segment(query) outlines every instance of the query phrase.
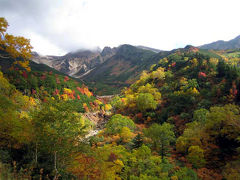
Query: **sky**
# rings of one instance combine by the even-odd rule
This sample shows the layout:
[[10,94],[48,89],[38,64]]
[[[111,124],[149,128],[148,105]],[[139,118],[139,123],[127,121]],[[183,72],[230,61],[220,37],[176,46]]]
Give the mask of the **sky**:
[[83,49],[94,49],[98,47],[102,48],[106,46],[115,47],[123,44],[142,45],[163,50],[169,50],[185,46],[189,44],[197,46],[219,40],[229,40],[234,38],[240,34],[240,22],[239,24],[240,13],[239,9],[240,5],[240,0],[0,0],[0,17],[5,17],[9,24],[8,33],[18,36],[23,36],[31,40],[31,43],[34,48],[33,50],[43,55],[63,55],[68,52]]

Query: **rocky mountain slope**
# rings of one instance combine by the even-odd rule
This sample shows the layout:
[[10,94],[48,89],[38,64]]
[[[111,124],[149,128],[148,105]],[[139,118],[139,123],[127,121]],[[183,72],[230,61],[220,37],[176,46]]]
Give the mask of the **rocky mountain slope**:
[[88,50],[80,50],[75,52],[71,52],[63,56],[41,56],[37,53],[33,53],[33,57],[32,60],[37,63],[41,64],[45,64],[59,71],[69,75],[73,77],[79,78],[86,74],[96,67],[98,65],[102,63],[109,58],[114,55],[116,50],[115,48],[105,47],[102,51],[98,50],[92,50],[94,51]]
[[227,41],[220,40],[218,41],[207,44],[200,46],[201,49],[212,49],[219,50],[234,49],[240,48],[240,35],[235,38],[231,40]]

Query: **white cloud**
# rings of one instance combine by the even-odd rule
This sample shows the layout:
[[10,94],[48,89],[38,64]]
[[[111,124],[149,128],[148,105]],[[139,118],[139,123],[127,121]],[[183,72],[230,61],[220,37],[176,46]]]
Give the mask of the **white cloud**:
[[34,46],[34,50],[35,50],[41,54],[42,55],[62,55],[66,53],[63,49],[60,48],[62,47],[58,47],[52,43],[47,40],[49,39],[46,39],[43,37],[39,35],[32,32],[29,34],[32,46]]
[[44,54],[48,53],[53,54],[65,53],[69,51],[84,48],[90,48],[98,46],[102,47],[107,46],[116,46],[126,43],[136,45],[143,45],[166,50],[184,46],[188,44],[199,45],[222,39],[227,40],[231,39],[240,34],[239,12],[240,2],[236,0],[167,0],[88,0],[20,0],[16,1],[12,0],[0,0],[0,16],[5,16],[10,24],[10,32],[16,35],[22,35],[32,39],[32,43],[36,51]]

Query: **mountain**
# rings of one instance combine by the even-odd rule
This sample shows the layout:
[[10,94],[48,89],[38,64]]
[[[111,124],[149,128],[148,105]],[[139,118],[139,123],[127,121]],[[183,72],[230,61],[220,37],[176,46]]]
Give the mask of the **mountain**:
[[71,52],[63,56],[42,56],[34,52],[33,55],[32,61],[33,61],[39,64],[45,64],[59,71],[74,77],[78,78],[89,72],[98,65],[102,63],[113,55],[115,54],[115,48],[105,47],[102,51],[98,50],[81,50],[73,52]]
[[103,63],[99,65],[89,73],[83,77],[83,80],[89,83],[90,86],[97,88],[97,92],[101,94],[119,93],[121,87],[128,86],[136,80],[140,75],[142,71],[150,68],[150,66],[158,62],[160,59],[168,54],[168,52],[162,52],[158,53],[148,50],[129,45],[125,44],[120,46],[116,49],[116,54],[114,55]]
[[[35,52],[31,53],[33,54],[32,62],[33,61],[39,64],[45,64],[59,71],[69,75],[73,77],[80,78],[84,76],[90,72],[99,65],[101,64],[111,57],[116,54],[117,50],[120,48],[116,48],[104,47],[105,48],[101,51],[100,49],[92,50],[80,50],[73,52],[71,52],[63,56],[42,56]],[[148,50],[157,53],[161,51],[161,50],[143,46],[137,46],[136,48],[144,50]]]
[[109,94],[115,94],[120,92],[123,87],[128,87],[140,77],[141,73],[145,70],[148,70],[152,66],[158,63],[160,59],[161,59],[171,54],[192,53],[202,54],[213,57],[218,58],[222,58],[213,51],[202,49],[189,45],[184,48],[175,49],[170,51],[162,51],[158,53],[133,46],[129,45],[123,45],[118,47],[115,55],[114,55],[103,63],[99,65],[93,70],[88,74],[82,78],[89,86],[96,89],[95,93],[102,95]]
[[220,57],[214,53],[208,50],[200,49],[193,46],[189,45],[184,48],[175,49],[171,51],[161,51],[157,53],[154,49],[141,46],[142,47],[125,44],[115,48],[105,47],[102,51],[98,50],[97,51],[83,50],[69,53],[63,56],[41,56],[36,53],[32,54],[34,55],[33,61],[38,63],[42,63],[54,68],[59,71],[69,75],[73,77],[82,79],[87,83],[90,88],[100,95],[113,94],[119,93],[123,87],[128,86],[135,81],[139,77],[143,70],[149,69],[152,65],[157,63],[161,59],[172,53],[177,53],[182,52],[186,53],[193,52],[193,53],[198,52],[205,53],[203,54]]
[[[157,55],[158,52],[163,52],[159,54],[166,54],[162,51],[144,46],[133,46],[125,44],[114,48],[106,47],[101,51],[100,49],[94,50],[81,50],[69,53],[63,56],[42,56],[35,52],[34,51],[32,61],[39,64],[45,64],[61,72],[73,77],[83,79],[89,83],[94,85],[97,81],[99,86],[103,86],[99,89],[108,89],[110,92],[110,94],[115,91],[117,86],[118,93],[119,91],[119,87],[122,87],[122,85],[128,85],[135,79],[139,76],[142,71],[148,69],[152,64],[156,63],[159,59],[152,57]],[[111,87],[108,85],[111,84]]]
[[211,44],[206,44],[199,47],[199,48],[204,49],[212,49],[219,50],[234,49],[240,48],[240,35],[235,38],[231,40],[227,41],[220,40],[215,42],[209,43]]

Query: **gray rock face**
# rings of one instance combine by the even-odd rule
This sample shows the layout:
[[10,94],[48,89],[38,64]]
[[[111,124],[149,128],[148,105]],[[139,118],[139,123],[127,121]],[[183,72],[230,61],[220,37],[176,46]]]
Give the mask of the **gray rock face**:
[[98,50],[93,51],[89,50],[80,50],[75,52],[71,52],[63,56],[42,56],[40,55],[35,52],[33,54],[32,61],[33,61],[39,64],[45,64],[59,71],[67,74],[73,77],[79,78],[87,74],[97,66],[105,61],[116,53],[116,48],[105,47],[102,51]]

